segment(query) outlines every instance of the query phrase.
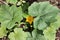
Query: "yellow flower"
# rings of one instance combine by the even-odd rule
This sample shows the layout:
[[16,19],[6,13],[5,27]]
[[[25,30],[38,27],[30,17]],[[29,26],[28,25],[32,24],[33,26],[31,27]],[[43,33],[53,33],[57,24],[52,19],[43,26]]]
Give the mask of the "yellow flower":
[[32,16],[28,16],[27,18],[26,16],[26,22],[30,23],[31,25],[34,19]]

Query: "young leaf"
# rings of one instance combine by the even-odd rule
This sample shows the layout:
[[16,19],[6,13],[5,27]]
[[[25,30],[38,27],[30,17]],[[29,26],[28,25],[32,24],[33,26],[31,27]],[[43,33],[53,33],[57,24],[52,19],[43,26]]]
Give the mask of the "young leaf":
[[10,40],[26,40],[26,39],[28,35],[27,36],[28,33],[23,31],[21,28],[16,28],[15,27],[14,32],[10,33],[8,37],[9,37]]
[[21,7],[17,7],[13,5],[13,6],[10,7],[6,5],[2,5],[0,8],[0,21],[3,25],[3,22],[7,21],[9,21],[5,23],[7,28],[10,29],[15,25],[15,22],[21,23],[20,22],[22,19],[22,11]]

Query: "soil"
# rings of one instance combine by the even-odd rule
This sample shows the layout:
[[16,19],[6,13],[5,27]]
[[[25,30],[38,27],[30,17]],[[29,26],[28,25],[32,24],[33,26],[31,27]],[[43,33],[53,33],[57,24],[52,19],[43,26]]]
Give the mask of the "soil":
[[59,28],[56,33],[56,40],[60,40],[60,28]]

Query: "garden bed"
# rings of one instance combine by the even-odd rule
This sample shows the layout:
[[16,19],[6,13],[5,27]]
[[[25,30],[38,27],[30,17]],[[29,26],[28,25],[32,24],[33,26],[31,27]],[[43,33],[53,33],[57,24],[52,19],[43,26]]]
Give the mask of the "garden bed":
[[57,0],[29,0],[23,1],[25,0],[21,0],[15,1],[17,0],[14,1],[10,0],[12,1],[8,0],[9,1],[5,0],[0,0],[0,32],[1,30],[0,35],[0,40],[22,40],[20,39],[25,40],[55,40],[53,39],[58,40],[60,40],[60,27],[59,29],[60,23],[59,24],[60,20],[60,16],[56,16],[59,14],[57,13],[60,13],[59,9],[60,11],[60,1],[59,0],[55,1]]

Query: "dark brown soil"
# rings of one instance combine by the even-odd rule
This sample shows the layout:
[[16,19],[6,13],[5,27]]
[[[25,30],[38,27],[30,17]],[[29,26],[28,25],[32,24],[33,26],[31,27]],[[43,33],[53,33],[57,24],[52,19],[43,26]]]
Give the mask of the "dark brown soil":
[[60,27],[57,31],[56,36],[56,40],[60,40]]
[[6,37],[0,38],[0,40],[7,40],[9,39],[5,36]]

